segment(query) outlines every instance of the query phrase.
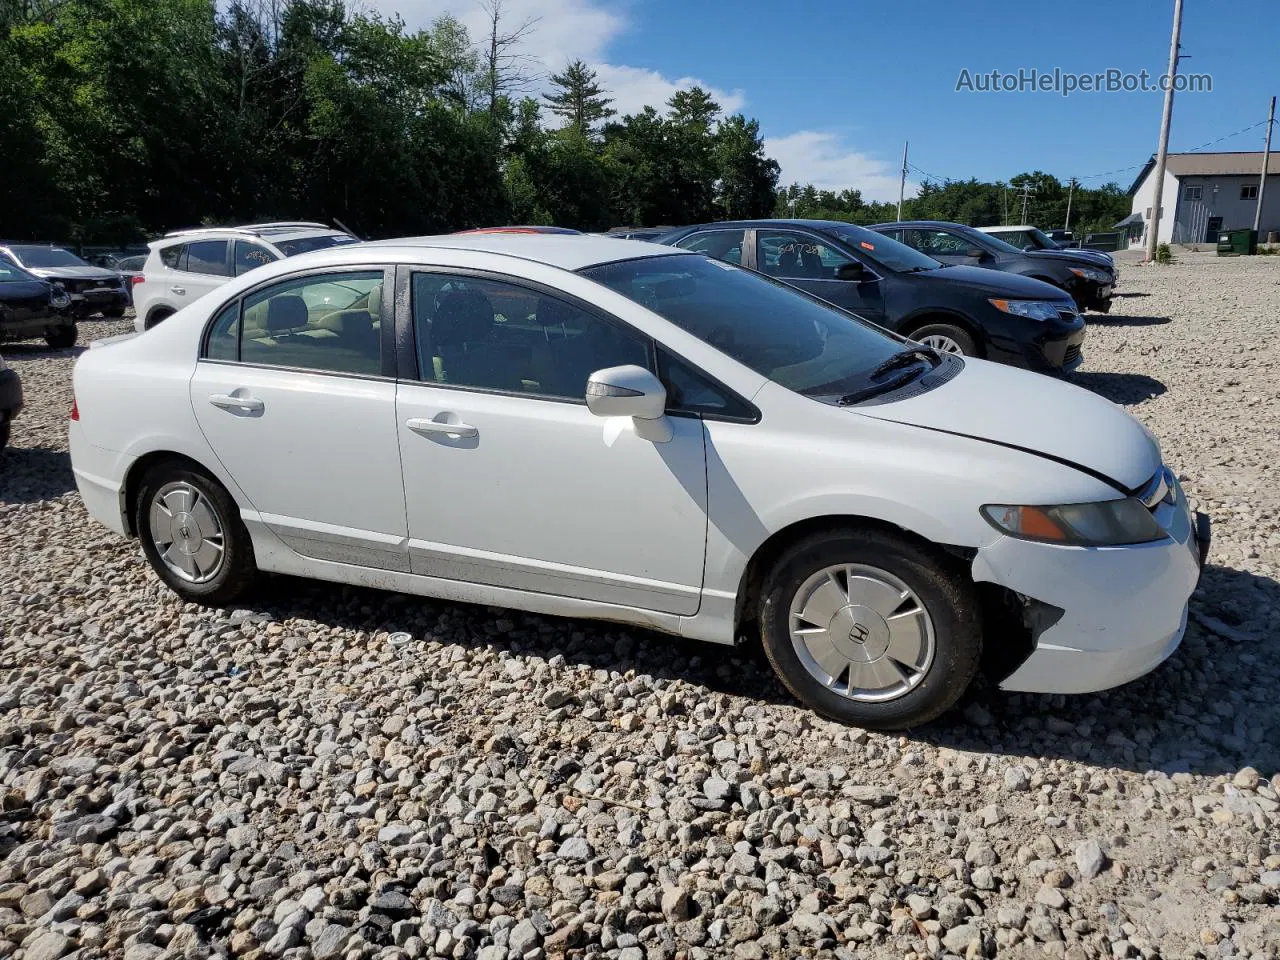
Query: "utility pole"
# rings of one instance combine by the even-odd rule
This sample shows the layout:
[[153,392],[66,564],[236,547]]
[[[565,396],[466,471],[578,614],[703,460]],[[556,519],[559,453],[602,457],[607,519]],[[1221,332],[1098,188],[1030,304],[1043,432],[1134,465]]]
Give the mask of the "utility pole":
[[1028,224],[1028,213],[1029,197],[1035,192],[1029,183],[1024,183],[1020,189],[1022,193],[1022,215],[1021,224]]
[[1272,96],[1270,106],[1259,187],[1253,227],[1255,233],[1261,229],[1261,221],[1268,169],[1272,130],[1275,122],[1276,97]]
[[1069,193],[1066,214],[1066,218],[1064,226],[1064,232],[1069,232],[1070,224],[1071,209],[1074,189],[1077,181],[1073,176],[1069,182]]
[[1174,82],[1177,72],[1179,55],[1183,0],[1175,0],[1174,14],[1168,71],[1165,79],[1166,85],[1156,165],[1153,174],[1154,196],[1151,221],[1148,231],[1146,260],[1154,263],[1158,242],[1158,229],[1161,217],[1161,204],[1167,159],[1174,93]]
[[904,149],[900,181],[900,190],[897,208],[897,221],[902,221],[902,211],[904,199],[905,185],[908,170],[907,165],[908,149],[909,141],[904,141]]

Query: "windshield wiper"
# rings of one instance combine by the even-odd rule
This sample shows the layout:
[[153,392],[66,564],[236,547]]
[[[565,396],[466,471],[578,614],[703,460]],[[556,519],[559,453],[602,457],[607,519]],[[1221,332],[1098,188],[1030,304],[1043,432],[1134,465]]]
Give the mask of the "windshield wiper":
[[893,371],[920,363],[927,363],[931,369],[942,363],[942,356],[931,347],[917,345],[901,351],[887,359],[870,372],[869,379],[873,382],[864,387],[840,397],[837,401],[837,405],[843,406],[857,403],[875,396],[893,391],[915,380],[922,373],[918,368],[906,370],[897,376],[886,380],[878,379]]
[[879,395],[891,392],[912,382],[918,377],[919,371],[914,369],[906,371],[890,379],[872,384],[842,396],[836,402],[838,406],[845,406],[855,404]]
[[891,371],[912,363],[921,362],[926,362],[930,364],[931,368],[939,365],[942,361],[941,355],[932,347],[917,345],[906,349],[892,356],[873,369],[869,375],[872,380]]

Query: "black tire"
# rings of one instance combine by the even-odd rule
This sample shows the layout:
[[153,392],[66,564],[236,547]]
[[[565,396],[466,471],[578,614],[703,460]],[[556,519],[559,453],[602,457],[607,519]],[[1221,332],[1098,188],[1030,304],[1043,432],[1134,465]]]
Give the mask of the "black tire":
[[165,309],[158,309],[149,315],[145,324],[144,329],[148,330],[154,327],[172,315],[173,311]]
[[103,310],[103,317],[110,319],[118,319],[123,317],[125,312],[125,307],[111,307]]
[[971,335],[963,328],[954,324],[942,323],[930,323],[914,331],[910,334],[911,339],[922,342],[926,336],[945,336],[956,344],[964,356],[980,357],[981,353]]
[[[979,606],[971,583],[926,547],[890,533],[872,529],[839,529],[806,537],[785,550],[767,574],[761,590],[759,617],[763,650],[780,681],[798,699],[827,718],[872,729],[896,730],[928,723],[952,707],[968,688],[978,669],[983,647]],[[836,564],[862,564],[888,572],[913,591],[933,622],[934,656],[916,686],[893,699],[874,702],[851,699],[827,687],[807,669],[791,640],[790,608],[797,591],[816,573]]]
[[75,322],[48,329],[45,335],[45,340],[50,348],[59,349],[69,348],[76,344],[78,335],[77,326]]
[[[184,600],[211,606],[225,606],[242,597],[254,583],[258,573],[251,540],[232,498],[218,482],[187,462],[174,460],[160,463],[150,468],[142,480],[134,510],[134,525],[145,555],[160,579]],[[166,566],[151,532],[150,519],[151,506],[157,492],[167,485],[176,482],[185,483],[196,490],[208,503],[222,529],[223,556],[216,574],[206,582],[196,583],[182,579]]]
[[10,438],[11,422],[8,417],[0,417],[0,451],[3,451],[8,444]]

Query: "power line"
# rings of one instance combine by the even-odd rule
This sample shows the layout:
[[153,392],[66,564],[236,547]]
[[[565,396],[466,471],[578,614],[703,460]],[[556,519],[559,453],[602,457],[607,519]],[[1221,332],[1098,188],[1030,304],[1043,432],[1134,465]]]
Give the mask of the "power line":
[[[1206,148],[1241,135],[1267,123],[1265,120],[1250,125],[1237,131],[1184,150],[1174,151],[1178,153],[1193,153],[1198,152]],[[1091,175],[1077,178],[1077,180],[1092,180],[1146,167],[1146,162]]]

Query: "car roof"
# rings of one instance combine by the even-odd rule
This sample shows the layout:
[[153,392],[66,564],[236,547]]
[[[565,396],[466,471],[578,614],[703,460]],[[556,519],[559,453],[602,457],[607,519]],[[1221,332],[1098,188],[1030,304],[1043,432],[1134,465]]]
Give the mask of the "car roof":
[[[583,234],[563,234],[469,233],[392,239],[364,243],[359,250],[373,247],[393,249],[410,256],[416,251],[426,248],[444,248],[498,254],[536,262],[571,271],[598,264],[656,256],[689,255],[686,250],[634,240]],[[336,249],[352,250],[355,245],[344,245]],[[308,255],[314,258],[324,253]]]
[[1026,231],[1038,229],[1032,225],[1027,225],[1000,225],[974,228],[980,231],[990,233],[1004,231]]
[[259,224],[200,227],[171,231],[148,246],[204,237],[254,237],[273,242],[321,236],[348,235],[345,231],[319,223],[283,221]]
[[910,220],[902,221],[887,222],[870,225],[869,229],[875,229],[893,227],[929,227],[945,229],[961,228],[966,229],[977,229],[964,224],[954,222],[934,220]]
[[850,223],[846,221],[803,218],[789,218],[785,219],[763,218],[764,219],[709,222],[673,228],[669,232],[699,230],[718,228],[747,228],[804,227],[821,229],[826,228],[858,228],[867,229],[863,225]]

